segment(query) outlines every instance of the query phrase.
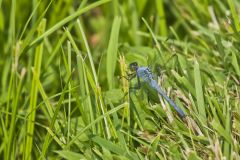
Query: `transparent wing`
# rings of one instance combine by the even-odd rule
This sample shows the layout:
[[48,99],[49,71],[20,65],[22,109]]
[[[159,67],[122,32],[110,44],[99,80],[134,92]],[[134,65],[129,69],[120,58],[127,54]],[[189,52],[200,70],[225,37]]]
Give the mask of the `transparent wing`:
[[175,110],[179,115],[182,119],[183,118],[185,117],[185,113],[181,110],[181,108],[176,105],[166,94],[161,88],[158,84],[156,80],[153,79],[154,76],[153,75],[149,68],[145,68],[147,69],[145,70],[139,74],[140,78],[141,78],[146,82],[162,96]]

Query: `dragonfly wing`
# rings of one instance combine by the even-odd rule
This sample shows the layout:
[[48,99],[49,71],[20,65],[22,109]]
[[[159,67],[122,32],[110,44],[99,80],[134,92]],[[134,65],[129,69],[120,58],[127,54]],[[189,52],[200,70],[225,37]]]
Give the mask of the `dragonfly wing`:
[[181,108],[176,105],[165,93],[160,87],[157,82],[153,78],[153,76],[150,70],[148,69],[150,68],[144,67],[139,67],[137,70],[137,76],[139,77],[152,88],[158,92],[158,94],[159,94],[164,97],[165,101],[166,99],[170,105],[174,108],[181,118],[184,118],[185,117],[185,113],[181,110]]

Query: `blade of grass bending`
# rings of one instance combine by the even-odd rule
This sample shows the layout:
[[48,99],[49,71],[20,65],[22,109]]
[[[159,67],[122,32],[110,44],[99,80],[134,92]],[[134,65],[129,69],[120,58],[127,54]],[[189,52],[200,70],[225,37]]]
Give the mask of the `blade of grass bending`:
[[211,123],[212,127],[216,130],[218,134],[224,138],[228,143],[231,143],[231,135],[225,130],[221,124],[214,119],[213,120]]
[[[42,97],[43,101],[45,104],[47,108],[48,114],[49,114],[51,118],[55,115],[54,114],[53,108],[54,108],[50,102],[50,97],[49,99],[38,77],[37,78],[37,74],[33,71],[33,76],[36,82],[36,86],[37,86],[40,93]],[[59,123],[55,123],[54,126],[54,127],[56,131],[60,131],[61,128],[60,127]],[[64,139],[66,138],[62,137],[64,141],[66,140]],[[70,90],[69,91],[70,93]]]
[[54,0],[51,0],[44,11],[38,19],[31,28],[31,29],[28,33],[25,39],[24,38],[22,45],[21,43],[21,48],[20,55],[24,52],[30,43],[31,40],[38,27],[40,23],[43,19],[44,17],[51,5]]
[[153,32],[151,28],[147,22],[143,17],[142,19],[143,21],[147,27],[155,43],[156,47],[160,54],[161,56],[162,54],[162,50],[160,44],[157,39],[157,38]]
[[206,99],[207,97],[207,103],[209,104],[209,108],[211,112],[211,114],[214,116],[212,118],[216,120],[218,122],[220,122],[218,115],[216,111],[216,109],[214,105],[213,106],[212,98],[211,97],[215,96],[210,93],[210,96],[207,92]]
[[[134,135],[129,135],[133,140],[141,144],[141,145],[145,146],[149,148],[151,148],[151,147],[150,143]],[[130,134],[128,133],[123,130],[121,130],[122,133],[126,135]]]
[[79,153],[65,150],[61,150],[57,151],[53,151],[55,152],[62,158],[68,160],[78,160],[87,159],[84,155]]
[[[118,140],[119,140],[120,145],[126,149],[127,151],[128,149],[127,144],[122,133],[120,132],[121,126],[121,121],[118,117],[117,113],[115,113],[117,112],[113,113],[113,120],[114,128],[114,132],[116,132]],[[110,106],[112,110],[114,107],[114,106],[111,102]]]
[[196,93],[194,89],[194,85],[193,87],[191,83],[185,76],[180,76],[176,71],[172,70],[171,71],[172,74],[178,82],[183,85],[183,87],[187,89],[191,94],[192,95],[195,97],[196,97]]
[[[28,19],[24,26],[24,27],[20,35],[19,39],[21,40],[26,30],[28,25],[36,12],[38,7],[39,7],[40,4],[42,0],[38,1],[38,2],[35,7],[31,13],[31,14]],[[51,5],[51,2],[50,3]]]
[[82,27],[80,22],[78,18],[77,23],[77,24],[79,28],[82,35],[83,40],[86,48],[87,49],[87,53],[90,63],[92,71],[94,78],[94,80],[97,87],[98,85],[98,80],[96,72],[93,61],[92,55],[88,44],[87,39],[83,30],[83,27]]
[[[107,117],[103,119],[104,121],[104,125],[106,126],[103,126],[104,131],[105,129],[106,137],[109,139],[113,137],[116,138],[116,131],[114,130],[112,130],[112,133],[110,133],[111,126],[113,128],[113,123],[110,117],[108,115]],[[99,90],[97,93],[96,97],[98,97],[99,105],[100,105],[100,109],[102,113],[99,114],[103,114],[107,112],[107,108],[105,104],[104,105],[104,101],[102,95],[101,89],[97,89]]]
[[46,37],[48,36],[60,28],[67,23],[75,19],[82,14],[96,7],[105,3],[109,2],[111,0],[101,0],[96,2],[95,2],[89,5],[88,6],[81,9],[80,9],[73,14],[65,18],[53,26],[44,33],[39,36],[39,37],[34,40],[33,41],[29,46],[30,47],[31,47],[36,44],[43,40],[45,36]]
[[[94,115],[100,115],[105,113],[106,109],[106,107],[104,107],[103,102],[102,95],[100,87],[96,86],[96,84],[94,82],[92,75],[90,71],[87,67],[86,65],[86,71],[87,79],[90,85],[91,86],[96,98],[95,100],[96,102],[96,108],[94,109],[98,109],[99,108],[101,112],[98,112]],[[104,121],[105,127],[101,128],[107,132],[104,132],[108,135],[106,135],[109,139],[110,137],[109,128],[108,124],[107,119],[108,118],[104,117]],[[102,127],[101,124],[100,127]]]
[[53,129],[52,131],[49,127],[45,127],[45,128],[47,131],[52,137],[59,146],[61,146],[61,148],[64,148],[65,144],[64,143],[65,141],[64,140],[60,140],[63,136],[60,138],[58,138],[58,134],[57,136],[53,131]]
[[[51,63],[54,58],[57,54],[60,47],[65,40],[67,36],[66,32],[64,32],[64,33],[61,37],[59,41],[53,51],[50,57],[47,61],[46,66],[45,64],[45,68],[49,68],[48,67]],[[82,2],[81,0],[81,3],[78,8],[78,10],[85,6],[87,2],[87,0],[83,0]],[[70,23],[72,24],[69,24],[67,28],[71,31],[71,30],[73,27],[74,23]]]
[[[31,159],[32,146],[33,142],[34,127],[35,125],[34,121],[35,121],[36,110],[35,110],[37,103],[37,99],[38,89],[36,83],[36,82],[33,78],[31,86],[30,97],[29,112],[32,112],[29,116],[30,121],[27,124],[27,135],[25,147],[24,158],[25,160]],[[36,72],[36,76],[38,77],[40,76],[42,59],[43,51],[43,43],[41,43],[36,49],[34,63],[34,71]],[[46,19],[43,19],[39,25],[38,30],[38,35],[40,35],[44,32],[46,25]]]
[[[176,39],[174,41],[174,45],[179,46],[184,48],[184,47],[188,46],[188,48],[194,51],[197,49],[198,50],[204,53],[210,53],[208,52],[210,51],[202,46],[197,45],[193,43],[186,41],[188,42],[184,42]],[[155,37],[156,37],[158,41],[165,41],[166,44],[170,44],[173,42],[171,41],[166,41],[166,37],[163,37],[155,35]],[[139,31],[136,33],[140,36],[148,38],[152,38],[151,37],[148,33]]]
[[[46,63],[44,67],[46,68],[44,69],[47,69],[54,59],[57,54],[59,53],[58,51],[60,48],[63,42],[66,40],[67,36],[66,32],[65,31],[54,48],[49,58],[48,58]],[[68,30],[70,30],[70,32],[73,27],[73,23],[69,25]]]
[[136,153],[129,151],[131,152],[129,152],[123,148],[118,145],[111,142],[103,138],[98,136],[94,136],[92,139],[93,141],[102,147],[103,147],[112,152],[117,154],[122,155],[130,159],[138,159],[138,157]]
[[104,118],[125,107],[127,105],[124,103],[120,105],[103,114],[98,117],[92,122],[86,126],[74,137],[73,138],[66,146],[66,148],[70,147],[74,142],[74,141],[78,139],[79,135],[80,136],[93,125],[100,121]]
[[[63,89],[62,93],[57,104],[56,109],[52,118],[52,119],[49,129],[52,130],[53,130],[53,128],[57,119],[58,114],[60,110],[63,100],[64,102],[64,98],[67,88],[68,90],[68,84],[71,79],[72,73],[71,74],[70,78],[69,76],[67,82]],[[44,144],[43,145],[42,152],[39,158],[39,159],[43,159],[45,156],[48,148],[51,141],[51,137],[49,136],[51,136],[50,132],[48,132],[45,138]]]
[[[81,33],[83,40],[85,46],[87,51],[87,55],[88,55],[92,71],[94,79],[94,84],[92,80],[92,73],[91,75],[87,67],[86,68],[87,77],[93,90],[96,98],[97,96],[99,101],[96,100],[96,104],[99,104],[96,106],[100,106],[100,110],[101,110],[103,114],[105,112],[105,108],[103,104],[103,102],[101,98],[101,91],[98,83],[98,79],[95,68],[93,61],[93,60],[89,45],[88,44],[87,39],[83,30],[83,28],[78,18],[77,23],[77,24]],[[109,128],[106,117],[105,119],[104,117],[105,128],[104,126],[105,131],[106,129],[107,137],[111,138],[110,137]],[[110,119],[109,120],[110,122]]]
[[113,82],[114,84],[113,78],[114,80],[114,74],[116,66],[117,59],[118,43],[118,38],[120,29],[121,19],[120,17],[115,17],[113,23],[110,37],[107,52],[107,60],[106,67],[107,77],[109,89],[112,89],[114,85]]
[[[89,113],[90,111],[90,121],[91,123],[94,119],[94,115],[93,111],[92,104],[90,97],[90,92],[88,84],[86,71],[87,67],[84,62],[82,55],[75,42],[73,39],[73,38],[68,30],[69,29],[66,29],[66,33],[73,47],[73,48],[77,54],[77,59],[79,75],[83,77],[80,77],[80,85],[86,87],[80,87],[80,91],[83,97],[87,96],[87,97],[86,101],[83,102],[83,106],[87,106],[83,109],[87,112],[89,108],[89,112],[86,113]],[[92,127],[92,132],[95,133],[96,133],[96,129],[93,125]],[[82,78],[83,81],[81,81]]]

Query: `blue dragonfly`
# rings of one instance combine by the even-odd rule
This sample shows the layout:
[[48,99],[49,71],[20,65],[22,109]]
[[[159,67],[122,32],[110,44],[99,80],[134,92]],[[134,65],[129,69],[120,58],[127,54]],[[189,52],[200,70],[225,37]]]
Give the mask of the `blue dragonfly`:
[[178,114],[181,119],[183,119],[187,116],[186,115],[178,105],[171,100],[161,88],[158,84],[156,80],[154,80],[153,75],[149,68],[147,67],[139,67],[137,62],[134,62],[130,64],[130,70],[135,73],[131,74],[130,75],[131,79],[136,76],[137,77],[138,87],[137,86],[138,90],[141,86],[140,79],[147,84],[153,89],[157,91],[157,93],[161,95],[175,110]]

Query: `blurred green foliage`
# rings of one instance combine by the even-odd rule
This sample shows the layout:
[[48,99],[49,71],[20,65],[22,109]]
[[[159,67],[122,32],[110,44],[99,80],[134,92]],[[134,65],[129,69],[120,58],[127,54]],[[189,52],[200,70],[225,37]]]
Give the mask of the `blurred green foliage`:
[[[131,0],[88,0],[52,0],[48,1],[40,0],[0,0],[0,115],[0,159],[7,159],[181,159],[240,159],[240,146],[238,142],[240,137],[240,54],[240,32],[239,13],[240,3],[236,0],[221,1],[217,0],[189,1],[185,0]],[[130,85],[134,85],[135,81],[130,82],[124,78],[129,73],[128,66],[134,60],[141,65],[150,67],[161,85],[168,94],[184,111],[188,116],[184,121],[180,120],[177,115],[163,99],[154,95],[155,101],[148,101],[149,94],[143,89],[135,91],[128,90]]]

